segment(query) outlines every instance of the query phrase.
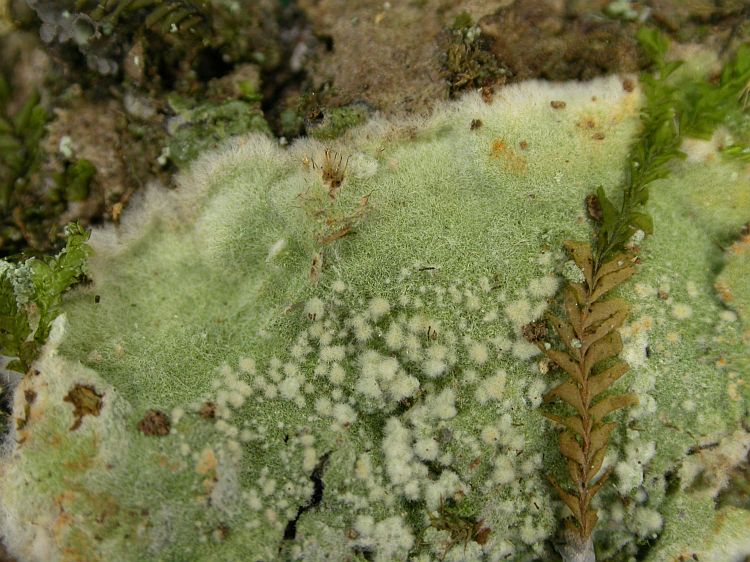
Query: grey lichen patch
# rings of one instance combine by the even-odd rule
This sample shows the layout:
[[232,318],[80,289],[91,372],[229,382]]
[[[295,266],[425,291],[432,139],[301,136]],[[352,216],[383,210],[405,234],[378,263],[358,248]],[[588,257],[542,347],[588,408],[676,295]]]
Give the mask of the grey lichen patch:
[[[72,293],[63,306],[68,325],[43,361],[25,444],[4,461],[3,499],[10,513],[1,526],[15,537],[11,547],[31,560],[52,559],[61,548],[126,562],[147,559],[235,560],[249,551],[264,559],[481,560],[548,558],[560,508],[544,477],[556,449],[554,433],[537,409],[546,390],[562,378],[523,336],[524,327],[546,313],[568,267],[559,248],[563,240],[586,236],[584,200],[593,185],[618,186],[620,167],[637,126],[638,91],[624,92],[618,79],[587,84],[508,88],[488,106],[477,93],[422,120],[368,123],[327,146],[310,139],[282,149],[262,135],[248,137],[198,160],[175,193],[152,191],[119,230],[96,231],[91,286]],[[684,459],[692,434],[719,440],[737,428],[745,396],[725,407],[734,358],[741,355],[736,323],[704,324],[701,319],[721,322],[704,265],[715,250],[701,226],[676,214],[654,194],[665,238],[649,240],[641,249],[651,266],[632,290],[633,313],[622,334],[634,375],[622,383],[639,396],[640,406],[627,413],[628,428],[613,435],[605,467],[615,469],[616,486],[598,495],[604,555],[623,561],[678,520],[667,478]],[[107,405],[73,433],[56,409],[71,385],[82,380],[107,393]],[[99,523],[100,502],[80,493],[64,509],[88,524],[75,529],[66,521],[26,530],[16,522],[43,519],[59,497],[82,489],[108,492],[120,509]],[[709,170],[686,163],[662,189],[695,195],[708,177],[716,189],[739,189],[740,183],[721,183],[734,167],[720,162]],[[589,149],[592,140],[574,133],[579,115],[593,104],[610,118],[601,120],[606,148]],[[136,423],[149,408],[158,408],[170,422],[169,438],[144,438]],[[512,148],[525,141],[523,172],[490,154],[497,138]],[[318,168],[328,148],[346,172],[335,189]],[[47,486],[14,487],[29,471],[52,470]],[[367,210],[347,234],[325,239],[346,225],[335,221],[356,213],[367,196]],[[31,552],[39,535],[49,536],[44,558]],[[696,526],[707,520],[696,508],[685,515]],[[549,109],[553,98],[567,101],[564,112]],[[44,445],[47,435],[61,436],[60,448]],[[689,248],[671,251],[678,239],[689,240]],[[310,279],[313,256],[320,256],[313,284]],[[724,355],[728,367],[715,368],[716,355]],[[471,119],[481,119],[483,127],[470,131]]]

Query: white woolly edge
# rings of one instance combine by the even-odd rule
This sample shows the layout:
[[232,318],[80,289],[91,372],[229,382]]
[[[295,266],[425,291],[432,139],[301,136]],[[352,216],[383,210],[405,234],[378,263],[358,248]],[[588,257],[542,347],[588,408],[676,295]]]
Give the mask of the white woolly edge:
[[311,157],[319,164],[327,147],[348,156],[376,151],[388,144],[390,140],[438,129],[461,115],[471,118],[489,119],[493,115],[499,115],[498,108],[549,108],[550,100],[563,99],[568,103],[568,111],[591,101],[591,92],[596,90],[599,107],[621,104],[626,96],[634,96],[634,102],[639,103],[640,90],[636,88],[632,93],[624,92],[621,76],[608,76],[585,82],[551,83],[539,80],[532,80],[504,87],[490,105],[484,102],[479,92],[469,92],[458,101],[447,101],[436,104],[430,116],[415,115],[387,118],[377,114],[366,123],[352,129],[340,138],[326,143],[313,139],[299,139],[286,149],[279,146],[274,139],[260,133],[229,139],[217,150],[204,153],[184,172],[176,176],[177,189],[169,190],[157,182],[149,184],[144,192],[136,195],[124,214],[120,225],[112,225],[96,228],[92,234],[91,243],[97,254],[103,256],[117,254],[128,244],[142,237],[147,225],[155,219],[171,221],[176,225],[194,220],[194,213],[201,208],[200,202],[220,180],[221,175],[229,173],[251,158],[259,158],[277,162],[290,159],[301,163]]
[[229,173],[250,159],[259,158],[274,161],[286,158],[286,153],[275,144],[274,140],[260,133],[256,133],[243,137],[235,137],[226,141],[220,149],[205,153],[192,163],[189,169],[176,176],[177,189],[169,190],[159,182],[149,183],[143,192],[136,194],[125,212],[119,225],[108,225],[93,229],[90,243],[95,251],[94,261],[100,256],[116,255],[133,242],[139,240],[147,230],[147,226],[155,220],[168,221],[176,227],[185,222],[193,222],[195,213],[202,207],[201,200],[210,194],[210,190],[220,182],[221,176]]

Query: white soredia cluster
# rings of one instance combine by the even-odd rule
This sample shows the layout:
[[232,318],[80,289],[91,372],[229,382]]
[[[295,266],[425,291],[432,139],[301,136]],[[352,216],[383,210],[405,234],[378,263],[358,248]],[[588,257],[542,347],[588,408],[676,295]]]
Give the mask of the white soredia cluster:
[[[152,188],[119,227],[99,228],[92,234],[91,283],[68,294],[41,357],[16,389],[13,428],[0,464],[0,533],[21,562],[118,561],[322,561],[553,560],[553,539],[566,510],[549,485],[547,475],[565,476],[555,428],[540,413],[543,394],[564,378],[523,335],[528,324],[543,317],[563,284],[582,275],[561,250],[563,241],[590,236],[583,200],[597,185],[616,195],[630,143],[638,131],[641,94],[612,77],[588,83],[554,85],[533,82],[505,88],[490,105],[477,94],[438,109],[427,119],[370,122],[327,145],[305,139],[283,149],[264,136],[242,138],[198,160],[174,192]],[[700,157],[676,163],[670,177],[654,183],[649,206],[656,232],[638,247],[643,267],[621,293],[633,306],[621,333],[631,371],[617,383],[616,391],[637,393],[640,405],[621,413],[604,466],[614,468],[611,482],[596,496],[598,559],[628,562],[649,542],[648,560],[728,560],[749,550],[750,511],[719,501],[728,480],[715,475],[729,471],[747,454],[749,381],[748,245],[719,246],[750,217],[750,175],[747,166],[722,158],[708,141]]]

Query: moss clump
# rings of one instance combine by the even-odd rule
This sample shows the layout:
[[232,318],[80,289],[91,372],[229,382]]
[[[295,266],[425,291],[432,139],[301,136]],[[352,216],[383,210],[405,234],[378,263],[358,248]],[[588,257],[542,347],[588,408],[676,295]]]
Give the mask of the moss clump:
[[97,170],[91,162],[85,159],[80,159],[66,167],[65,171],[58,176],[58,186],[61,190],[66,200],[72,202],[85,200],[89,194],[90,183]]
[[488,48],[479,26],[474,25],[469,13],[463,12],[457,16],[449,29],[444,32],[445,51],[444,72],[449,82],[449,93],[453,98],[462,91],[487,85],[509,76],[509,71],[501,65],[495,56]]
[[169,159],[179,168],[183,168],[203,152],[217,147],[229,137],[255,132],[271,132],[257,104],[239,100],[232,100],[224,102],[210,102],[196,103],[186,99],[173,96],[170,100],[171,109],[177,114],[169,120],[168,127],[169,138],[167,144]]
[[11,85],[0,73],[0,213],[2,217],[2,231],[0,231],[0,245],[6,255],[16,243],[32,235],[26,231],[25,225],[40,212],[27,204],[27,199],[30,176],[38,166],[41,158],[39,146],[48,118],[46,109],[41,105],[39,93],[35,92],[27,98],[21,108],[12,115],[7,111],[11,96]]
[[330,140],[339,136],[344,132],[349,129],[365,122],[369,116],[370,112],[369,108],[364,104],[355,104],[327,109],[322,110],[322,117],[316,119],[316,123],[308,126],[306,130],[308,135],[316,139],[323,140]]

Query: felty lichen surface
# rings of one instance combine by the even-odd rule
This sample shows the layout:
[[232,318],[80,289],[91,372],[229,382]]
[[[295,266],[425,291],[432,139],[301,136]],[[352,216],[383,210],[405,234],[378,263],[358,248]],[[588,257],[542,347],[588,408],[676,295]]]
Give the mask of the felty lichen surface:
[[[639,95],[615,78],[574,85],[525,84],[507,88],[488,106],[475,94],[439,109],[428,121],[370,122],[327,146],[310,139],[283,151],[264,136],[250,136],[199,160],[174,194],[152,190],[119,229],[97,230],[92,237],[91,286],[78,289],[66,302],[41,360],[16,390],[15,412],[25,418],[2,465],[3,533],[13,552],[23,560],[246,560],[249,552],[259,560],[499,560],[551,559],[550,543],[562,508],[544,479],[558,457],[554,429],[537,410],[544,392],[561,378],[522,336],[523,326],[541,316],[566,276],[576,273],[559,249],[563,240],[588,236],[582,200],[598,184],[610,192],[621,183],[621,165],[638,127]],[[726,459],[735,459],[747,417],[747,319],[734,303],[717,299],[714,265],[723,261],[716,239],[729,240],[750,215],[747,167],[726,159],[709,143],[652,188],[649,206],[657,230],[640,249],[647,265],[621,294],[634,305],[622,333],[631,373],[616,384],[640,397],[611,439],[605,467],[614,467],[613,484],[597,496],[600,522],[596,538],[599,559],[632,560],[645,540],[654,541],[650,560],[670,559],[686,553],[746,553],[747,510],[714,510],[712,488],[697,477],[711,467],[708,447],[722,442]],[[730,258],[723,274],[738,283]]]

